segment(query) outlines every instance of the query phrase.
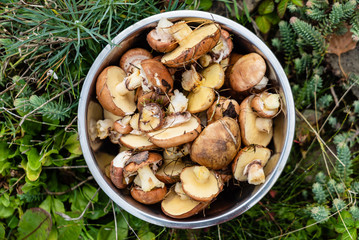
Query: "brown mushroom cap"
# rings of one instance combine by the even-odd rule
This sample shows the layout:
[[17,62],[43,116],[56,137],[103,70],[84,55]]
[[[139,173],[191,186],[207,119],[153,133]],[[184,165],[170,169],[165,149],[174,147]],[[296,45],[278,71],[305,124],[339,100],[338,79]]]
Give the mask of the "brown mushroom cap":
[[193,115],[189,121],[177,126],[159,130],[152,132],[147,133],[148,136],[151,142],[158,146],[162,148],[168,148],[178,146],[194,140],[199,134],[201,130],[200,120]]
[[266,65],[265,61],[259,54],[255,53],[251,53],[246,55],[245,55],[238,59],[238,60],[230,70],[230,84],[233,90],[239,92],[243,92],[248,90],[253,87],[261,81],[266,71]]
[[125,152],[121,152],[111,161],[110,170],[110,178],[112,182],[117,188],[122,189],[126,188],[128,184],[126,183],[125,178],[123,172],[124,166],[125,168],[126,162],[130,159],[132,152],[130,151],[123,151]]
[[187,167],[183,169],[180,175],[183,191],[190,197],[195,200],[200,201],[210,201],[218,195],[222,189],[223,185],[220,179],[216,175],[213,171],[208,170],[205,166],[193,166],[191,167]]
[[136,110],[136,105],[134,99],[134,92],[130,92],[125,95],[121,95],[115,90],[117,85],[123,81],[126,75],[124,71],[120,68],[116,66],[109,66],[103,70],[100,74],[97,79],[96,86],[96,94],[99,101],[102,107],[108,111],[118,116],[123,116],[131,114]]
[[143,132],[151,132],[160,129],[163,124],[164,121],[163,116],[164,114],[161,108],[158,104],[154,103],[147,103],[142,109],[140,113],[138,123],[139,129]]
[[177,42],[173,39],[164,39],[160,37],[162,36],[158,36],[156,29],[152,29],[147,35],[146,39],[148,43],[151,47],[153,49],[156,51],[164,53],[169,52],[173,50],[178,46]]
[[199,163],[199,164],[215,170],[225,168],[233,159],[236,155],[240,147],[241,143],[240,132],[238,124],[234,119],[228,117],[224,117],[207,126],[192,144],[190,155],[192,161]]
[[160,154],[152,152],[147,151],[143,151],[132,156],[127,160],[126,165],[124,169],[126,173],[130,173],[137,172],[138,169],[151,164],[157,164],[162,160],[162,156]]
[[163,200],[167,193],[167,189],[165,185],[163,188],[155,188],[150,191],[145,192],[140,188],[135,186],[131,188],[131,196],[137,201],[147,205],[154,204],[159,202]]
[[156,88],[160,90],[160,91],[164,93],[168,93],[172,91],[173,85],[173,79],[167,68],[160,62],[153,59],[146,59],[148,60],[143,60],[141,63],[142,68],[147,80]]
[[217,43],[219,39],[220,35],[220,26],[217,24],[209,24],[192,31],[186,38],[179,42],[179,46],[171,52],[167,53],[162,57],[161,62],[170,67],[183,67],[183,66],[194,62],[204,54],[210,51]]
[[127,116],[123,118],[123,119],[115,121],[113,125],[113,129],[117,132],[121,134],[128,134],[133,130],[129,123],[130,116]]
[[261,167],[264,167],[268,161],[271,155],[271,153],[270,149],[257,145],[253,145],[244,148],[238,153],[233,162],[232,167],[232,171],[235,179],[239,181],[247,181],[249,176],[244,173],[244,171],[246,166],[252,162],[256,160],[260,160],[261,164]]
[[214,102],[212,106],[207,110],[207,116],[208,124],[212,123],[217,120],[223,117],[229,117],[235,119],[237,119],[239,115],[239,105],[237,101],[233,99],[229,99],[221,96],[219,100]]
[[256,122],[258,117],[255,113],[250,106],[252,100],[254,96],[255,95],[251,95],[244,100],[242,102],[240,105],[240,109],[239,120],[241,131],[242,141],[246,146],[254,144],[260,145],[265,147],[269,144],[272,138],[273,134],[273,128],[270,128],[269,131],[260,131],[257,127]]
[[138,67],[143,60],[153,58],[152,54],[148,51],[146,49],[140,48],[132,48],[134,49],[130,49],[122,55],[121,59],[119,64],[122,69],[127,73],[128,73],[132,72],[132,68],[135,66],[137,66]]
[[164,199],[161,204],[161,208],[164,214],[173,218],[180,219],[187,218],[196,214],[202,210],[206,207],[207,207],[210,202],[202,202],[196,201],[190,198],[184,199],[183,199],[171,188],[169,192]]
[[170,97],[172,94],[172,93],[165,95],[161,95],[153,91],[144,94],[138,97],[137,105],[137,109],[140,111],[142,110],[143,106],[149,103],[156,103],[160,105],[161,106],[166,106],[170,101]]

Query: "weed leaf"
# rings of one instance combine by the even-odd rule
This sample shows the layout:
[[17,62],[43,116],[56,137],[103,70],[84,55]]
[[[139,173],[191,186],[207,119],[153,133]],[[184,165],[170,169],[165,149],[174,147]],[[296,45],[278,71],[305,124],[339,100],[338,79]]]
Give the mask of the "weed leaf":
[[332,34],[329,39],[329,42],[328,53],[336,54],[339,57],[341,54],[349,51],[355,49],[357,42],[355,42],[352,38],[352,32],[348,31],[343,35],[340,35]]
[[31,208],[26,211],[20,220],[18,229],[19,233],[18,239],[37,240],[47,239],[52,227],[52,221],[51,216],[48,212],[43,209],[39,208]]

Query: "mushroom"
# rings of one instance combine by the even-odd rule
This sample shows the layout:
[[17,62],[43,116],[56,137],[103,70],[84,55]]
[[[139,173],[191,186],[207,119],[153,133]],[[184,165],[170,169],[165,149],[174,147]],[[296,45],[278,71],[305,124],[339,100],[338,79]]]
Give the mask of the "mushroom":
[[[161,62],[169,67],[182,67],[185,65],[195,62],[202,55],[210,51],[217,43],[220,37],[220,25],[211,23],[213,24],[208,24],[194,30],[187,36],[179,41],[178,42],[179,46],[171,52],[167,53],[162,57]],[[176,38],[174,34],[172,35]]]
[[231,88],[238,92],[244,92],[252,88],[262,81],[263,78],[266,71],[266,65],[265,61],[259,54],[255,53],[249,53],[239,58],[230,70],[230,76],[229,74]]
[[174,92],[174,96],[173,94],[170,99],[170,104],[167,111],[168,111],[169,114],[185,112],[187,109],[188,104],[188,100],[184,95],[183,93],[176,89]]
[[139,129],[143,132],[149,132],[154,131],[160,129],[163,123],[163,115],[161,107],[158,104],[154,103],[147,103],[142,109],[140,113],[138,123]]
[[118,120],[113,123],[113,129],[117,132],[121,134],[128,134],[133,130],[131,126],[130,125],[131,116],[126,116],[123,118]]
[[221,33],[220,38],[217,44],[209,53],[212,56],[213,62],[219,63],[220,62],[224,59],[225,59],[229,56],[233,49],[233,43],[230,36],[229,32],[223,29],[221,29]]
[[141,65],[145,79],[150,82],[150,89],[164,93],[168,93],[172,91],[173,85],[173,79],[167,68],[160,62],[156,60],[152,59],[142,60]]
[[148,33],[146,38],[148,43],[151,47],[153,49],[156,51],[161,52],[169,52],[175,49],[178,45],[175,39],[170,32],[170,27],[173,26],[173,23],[169,21],[165,18],[161,18],[157,25],[157,27]]
[[163,129],[177,126],[189,121],[190,120],[192,115],[187,111],[183,112],[178,112],[171,114],[166,117],[165,116],[164,122],[162,127]]
[[229,99],[224,97],[221,97],[215,101],[211,107],[207,110],[207,116],[208,124],[209,124],[223,117],[231,117],[229,118],[237,119],[239,115],[239,105],[237,101],[233,99]]
[[273,94],[265,91],[259,94],[254,97],[253,98],[251,102],[251,106],[253,110],[259,117],[266,118],[272,118],[276,116],[278,114],[280,106],[280,98],[279,94]]
[[126,134],[128,135],[125,135],[121,136],[119,140],[122,145],[131,149],[142,151],[155,149],[158,147],[150,141],[149,142],[149,137],[142,135]]
[[186,165],[180,158],[175,160],[165,159],[160,169],[155,174],[158,179],[166,184],[172,184],[177,182],[180,181],[180,175],[182,171],[186,166]]
[[87,121],[89,140],[90,146],[92,150],[96,152],[101,146],[104,143],[96,136],[98,136],[97,125],[97,121],[103,119],[103,109],[100,104],[91,100],[90,100],[88,105],[87,114]]
[[158,202],[162,200],[167,192],[165,184],[157,179],[153,172],[157,170],[159,165],[161,164],[162,158],[161,154],[146,151],[133,155],[127,162],[124,171],[125,176],[129,176],[137,174],[134,180],[134,185],[131,190],[131,196],[136,200],[142,203],[147,204],[153,204]]
[[[189,70],[184,71],[182,74],[182,80],[181,84],[183,89],[190,92],[191,91],[192,91],[200,85],[202,80],[202,76],[197,72],[194,65],[191,65],[191,69]],[[207,64],[206,68],[208,66]]]
[[192,141],[198,136],[201,131],[201,127],[200,122],[198,118],[193,115],[189,121],[177,126],[165,129],[161,129],[156,131],[147,133],[150,141],[157,146],[163,148],[168,148],[178,146]]
[[189,143],[187,143],[181,146],[166,148],[163,152],[163,156],[165,160],[176,160],[185,156],[187,156],[190,152],[191,144]]
[[102,71],[97,79],[96,86],[96,90],[97,98],[103,108],[112,113],[118,116],[130,115],[134,113],[136,109],[136,105],[134,99],[134,92],[129,92],[124,95],[119,94],[116,90],[116,86],[124,80],[125,76],[125,72],[120,68],[116,66],[109,66]]
[[190,197],[195,200],[200,201],[210,201],[218,195],[222,189],[223,185],[220,179],[216,175],[213,171],[208,170],[205,166],[193,166],[191,167],[187,167],[183,169],[180,175],[183,191]]
[[114,122],[118,120],[123,118],[122,116],[118,116],[110,112],[105,109],[103,111],[103,118],[106,119],[110,119]]
[[177,42],[180,42],[188,37],[192,32],[192,30],[190,26],[189,27],[185,21],[179,21],[177,22],[169,28],[169,31],[173,37]]
[[265,177],[263,169],[271,155],[270,149],[257,145],[253,145],[244,148],[239,152],[235,158],[232,165],[232,169],[234,178],[239,181],[248,181],[249,184],[259,185],[265,182]]
[[199,164],[215,170],[221,169],[227,167],[236,155],[240,147],[241,143],[240,132],[238,124],[234,119],[227,117],[218,120],[204,128],[201,134],[196,138],[191,147],[190,158],[191,156],[192,161],[199,163]]
[[156,103],[162,107],[168,105],[169,101],[170,103],[169,97],[172,94],[162,95],[164,94],[159,94],[153,91],[146,93],[138,97],[137,104],[137,108],[140,112],[142,110],[143,106],[144,106],[149,103]]
[[133,48],[124,53],[121,58],[119,64],[122,69],[128,74],[133,72],[133,70],[139,68],[142,61],[146,59],[151,59],[153,58],[152,54],[148,51],[142,48]]
[[97,133],[97,137],[101,138],[99,139],[104,139],[108,137],[110,133],[113,128],[113,121],[110,119],[105,119],[103,120],[98,120],[96,124]]
[[240,105],[239,124],[240,122],[242,141],[247,146],[254,144],[260,145],[265,147],[269,144],[272,138],[273,134],[272,119],[268,118],[262,118],[258,117],[251,107],[251,102],[254,96],[255,95],[251,95],[244,99]]
[[202,71],[200,73],[203,77],[201,82],[189,93],[188,98],[188,111],[192,113],[196,113],[201,112],[207,109],[211,106],[215,99],[215,94],[214,89],[220,89],[224,83],[224,71],[220,64],[216,63],[206,68]]
[[118,154],[111,162],[110,167],[110,178],[112,182],[117,188],[122,189],[126,188],[130,181],[130,178],[125,178],[123,172],[126,163],[130,158],[133,152],[129,151],[123,151]]
[[166,196],[161,203],[161,208],[164,214],[173,218],[180,219],[187,218],[196,214],[202,210],[207,207],[210,202],[204,202],[196,201],[187,196],[183,191],[181,183],[177,182],[170,190]]

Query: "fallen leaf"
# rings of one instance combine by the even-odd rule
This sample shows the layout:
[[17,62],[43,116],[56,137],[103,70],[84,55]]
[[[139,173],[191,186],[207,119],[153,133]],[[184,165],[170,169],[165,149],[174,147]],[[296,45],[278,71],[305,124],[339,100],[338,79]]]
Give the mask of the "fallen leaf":
[[[332,34],[329,38],[329,42],[328,53],[332,53],[337,55],[339,57],[341,54],[349,51],[355,49],[357,42],[353,40],[352,36],[352,32],[348,30],[344,35],[340,35]],[[346,27],[349,28],[349,26]]]

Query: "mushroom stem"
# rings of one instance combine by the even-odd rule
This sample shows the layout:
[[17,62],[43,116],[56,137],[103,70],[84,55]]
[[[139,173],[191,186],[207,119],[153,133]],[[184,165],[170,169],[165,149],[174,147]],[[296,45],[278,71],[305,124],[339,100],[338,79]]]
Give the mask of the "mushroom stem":
[[182,80],[181,84],[184,90],[189,91],[191,91],[195,89],[200,85],[202,78],[193,65],[192,65],[190,70],[186,70],[182,75]]
[[279,94],[268,94],[264,100],[263,98],[263,102],[265,107],[266,108],[270,110],[278,109],[280,106],[280,99],[279,101],[280,97]]
[[102,120],[98,120],[96,124],[97,133],[97,137],[101,138],[99,139],[104,139],[108,137],[110,133],[110,132],[113,128],[113,121],[110,119],[106,119]]
[[176,23],[170,27],[170,31],[174,39],[180,44],[182,40],[186,38],[192,31],[192,29],[185,23],[187,22],[182,21]]
[[193,170],[194,173],[197,181],[199,183],[205,183],[208,179],[210,175],[210,173],[208,169],[204,166],[195,166]]
[[181,200],[185,200],[190,199],[187,194],[183,191],[182,184],[181,182],[178,182],[175,184],[175,188],[174,189],[177,194],[177,196],[178,194]]
[[129,93],[130,91],[134,90],[142,85],[143,78],[139,69],[135,68],[135,70],[121,82],[116,86],[116,91],[121,95],[125,95]]
[[273,122],[271,118],[263,118],[257,117],[255,121],[255,124],[257,129],[262,132],[270,133],[272,130],[272,128]]
[[139,186],[140,186],[143,191],[146,192],[150,191],[157,187],[162,188],[166,185],[164,183],[158,180],[152,171],[149,165],[147,165],[139,169],[138,170],[138,174],[134,180],[134,183]]
[[245,175],[248,174],[248,183],[250,184],[257,185],[261,184],[265,182],[265,175],[263,169],[263,167],[260,160],[254,160],[245,167],[244,172]]

